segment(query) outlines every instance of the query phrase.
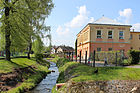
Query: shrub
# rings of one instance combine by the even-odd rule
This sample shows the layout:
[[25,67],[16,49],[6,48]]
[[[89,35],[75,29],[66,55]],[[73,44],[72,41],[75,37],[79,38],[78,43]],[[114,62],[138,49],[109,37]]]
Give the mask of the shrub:
[[130,60],[126,59],[124,59],[121,64],[121,65],[126,66],[131,64]]
[[35,54],[36,61],[39,61],[43,59],[43,54]]
[[[116,60],[116,56],[117,58],[117,63],[121,63],[121,52],[117,51],[103,51],[99,52],[96,52],[95,59],[97,61],[104,61],[106,56],[107,58],[108,63],[115,64]],[[116,55],[117,52],[117,57]],[[92,55],[93,55],[93,54],[92,53]],[[91,58],[92,58],[92,57],[91,56]]]
[[140,60],[140,51],[134,50],[130,50],[128,51],[129,59],[128,59],[131,63],[132,64],[138,64]]
[[57,62],[57,66],[60,67],[61,67],[67,63],[68,61],[69,63],[69,60],[65,58],[59,58]]

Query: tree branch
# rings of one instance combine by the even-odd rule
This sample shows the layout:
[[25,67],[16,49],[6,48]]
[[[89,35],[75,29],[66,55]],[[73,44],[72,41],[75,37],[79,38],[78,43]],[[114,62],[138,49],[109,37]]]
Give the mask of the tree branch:
[[16,0],[12,3],[14,6],[15,3],[19,1],[20,0]]

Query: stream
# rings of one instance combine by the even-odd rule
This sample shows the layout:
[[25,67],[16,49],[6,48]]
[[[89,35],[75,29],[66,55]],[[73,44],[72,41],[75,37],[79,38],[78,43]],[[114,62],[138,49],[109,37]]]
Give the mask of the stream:
[[52,72],[49,74],[36,86],[30,93],[51,93],[51,91],[53,87],[56,83],[57,79],[59,75],[59,72],[57,67],[55,63],[51,62],[50,61],[50,66],[49,70],[53,71],[52,70],[56,72]]

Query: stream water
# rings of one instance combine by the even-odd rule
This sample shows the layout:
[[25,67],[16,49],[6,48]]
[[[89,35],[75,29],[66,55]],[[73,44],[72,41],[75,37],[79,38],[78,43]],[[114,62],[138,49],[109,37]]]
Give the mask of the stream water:
[[42,80],[37,86],[38,87],[36,87],[29,93],[51,93],[51,91],[53,87],[56,83],[58,76],[59,76],[59,72],[57,67],[55,63],[51,62],[50,61],[50,66],[49,70],[52,70],[56,72],[52,72],[45,77],[46,78]]

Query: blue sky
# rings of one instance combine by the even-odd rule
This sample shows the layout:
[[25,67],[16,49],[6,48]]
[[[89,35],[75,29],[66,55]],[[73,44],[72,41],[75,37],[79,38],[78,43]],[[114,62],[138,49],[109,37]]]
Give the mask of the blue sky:
[[[115,20],[122,23],[127,24],[131,24],[136,31],[140,31],[140,8],[140,0],[53,0],[53,1],[55,5],[54,9],[52,11],[51,15],[46,19],[45,23],[48,27],[49,24],[51,26],[52,44],[55,45],[68,45],[74,47],[74,45],[77,33],[87,24],[90,22],[90,23],[100,18],[104,15],[104,16]],[[44,43],[46,44],[46,40]]]

